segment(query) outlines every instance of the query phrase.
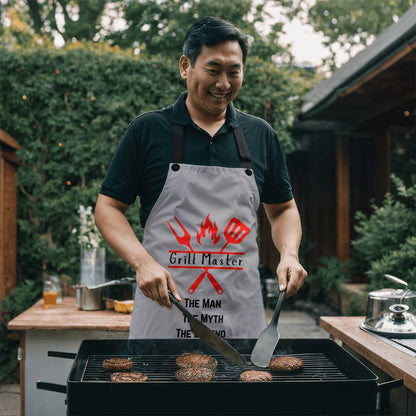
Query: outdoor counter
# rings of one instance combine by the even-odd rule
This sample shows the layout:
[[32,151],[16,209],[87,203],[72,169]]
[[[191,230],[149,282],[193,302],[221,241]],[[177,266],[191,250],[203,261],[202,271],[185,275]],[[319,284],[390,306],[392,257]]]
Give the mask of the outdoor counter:
[[55,307],[46,310],[42,308],[43,300],[41,299],[31,307],[8,323],[8,329],[13,330],[25,331],[29,330],[72,330],[77,329],[88,330],[111,331],[129,331],[131,315],[117,312],[113,310],[84,311],[79,309],[77,305],[74,297],[64,297],[63,302]]
[[131,315],[117,312],[113,310],[84,311],[79,309],[74,297],[64,297],[63,302],[48,310],[43,309],[43,300],[41,299],[28,309],[9,322],[8,329],[20,331],[20,361],[21,411],[21,415],[32,416],[53,416],[66,415],[65,394],[36,389],[36,381],[42,381],[65,385],[74,360],[47,356],[49,351],[54,351],[76,353],[82,341],[86,339],[127,339],[131,319]]
[[[320,318],[320,326],[328,332],[333,339],[340,343],[355,355],[362,358],[369,367],[381,377],[383,373],[392,379],[403,379],[404,388],[390,390],[392,396],[400,394],[399,390],[402,390],[400,402],[406,406],[405,412],[397,414],[415,414],[416,404],[416,358],[396,348],[379,338],[360,329],[360,324],[365,320],[364,316],[357,317],[341,316],[328,316]],[[376,371],[381,369],[381,374]]]

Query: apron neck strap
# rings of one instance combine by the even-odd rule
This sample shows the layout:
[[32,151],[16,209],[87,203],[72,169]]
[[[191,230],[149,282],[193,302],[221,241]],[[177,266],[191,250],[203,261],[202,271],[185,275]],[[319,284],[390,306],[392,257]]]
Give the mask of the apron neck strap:
[[183,159],[184,134],[184,126],[176,124],[173,124],[173,138],[172,159],[172,163],[182,163]]
[[[182,163],[183,159],[184,133],[184,126],[176,124],[173,124],[173,140],[172,159],[172,163]],[[251,169],[251,155],[249,150],[242,130],[240,126],[236,126],[233,130],[234,135],[237,145],[240,158],[242,162],[242,167]]]

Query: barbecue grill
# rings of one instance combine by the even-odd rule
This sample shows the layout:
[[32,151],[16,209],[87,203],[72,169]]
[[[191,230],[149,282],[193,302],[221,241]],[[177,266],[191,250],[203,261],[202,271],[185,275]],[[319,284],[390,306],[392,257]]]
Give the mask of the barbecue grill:
[[[274,374],[271,382],[242,382],[239,378],[240,372],[250,369],[259,369],[249,362],[256,339],[230,339],[226,340],[246,358],[248,366],[244,369],[231,364],[222,357],[215,354],[198,339],[180,340],[155,339],[151,340],[86,340],[82,342],[77,354],[49,352],[50,356],[74,358],[74,362],[65,386],[42,382],[37,383],[38,388],[67,393],[67,415],[75,416],[88,415],[195,415],[223,414],[232,415],[312,414],[319,415],[374,415],[376,411],[376,394],[383,386],[377,383],[377,376],[331,339],[281,339],[274,355],[295,355],[304,361],[303,371],[291,374]],[[181,382],[175,379],[176,357],[185,352],[208,353],[218,360],[215,377],[209,382]],[[143,372],[149,377],[146,383],[114,383],[110,381],[110,373],[102,368],[103,360],[114,357],[129,357],[133,362],[133,371]]]

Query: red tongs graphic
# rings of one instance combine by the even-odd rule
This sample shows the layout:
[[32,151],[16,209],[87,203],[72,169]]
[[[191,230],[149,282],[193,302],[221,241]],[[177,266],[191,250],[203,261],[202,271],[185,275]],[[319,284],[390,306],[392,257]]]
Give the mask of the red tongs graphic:
[[204,272],[200,275],[190,287],[188,290],[188,293],[193,294],[205,276],[206,275],[207,275],[211,283],[215,289],[218,294],[222,294],[224,292],[221,286],[220,285],[213,276],[213,275],[208,272],[209,268],[204,268]]
[[190,244],[191,236],[190,234],[176,217],[173,217],[181,228],[184,234],[181,238],[174,229],[168,220],[167,223],[179,243],[187,246],[190,250],[192,252],[194,251],[191,246]]

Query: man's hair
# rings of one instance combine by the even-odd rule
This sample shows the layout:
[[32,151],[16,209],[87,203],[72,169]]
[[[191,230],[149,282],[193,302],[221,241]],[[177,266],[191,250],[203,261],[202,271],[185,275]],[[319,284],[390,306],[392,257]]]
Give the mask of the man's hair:
[[189,58],[193,67],[197,58],[201,51],[202,46],[213,46],[226,41],[238,41],[242,51],[243,57],[243,63],[245,63],[248,51],[248,36],[244,35],[239,29],[229,22],[219,18],[207,16],[208,17],[202,17],[194,22],[188,31],[186,35],[183,47],[183,54]]

